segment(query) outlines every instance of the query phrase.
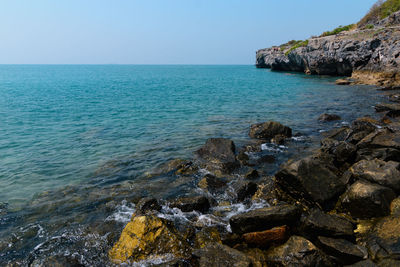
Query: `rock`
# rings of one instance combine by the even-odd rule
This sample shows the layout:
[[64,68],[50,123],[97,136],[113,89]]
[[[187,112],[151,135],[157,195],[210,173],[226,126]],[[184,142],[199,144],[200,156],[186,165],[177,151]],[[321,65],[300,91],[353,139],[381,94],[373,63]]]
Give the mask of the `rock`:
[[351,265],[346,265],[346,267],[377,267],[377,265],[370,260],[368,259],[369,260],[364,260]]
[[252,138],[261,139],[270,139],[278,135],[281,135],[285,137],[290,137],[292,136],[292,132],[291,128],[288,127],[281,124],[282,123],[271,121],[267,121],[269,122],[260,123],[251,125],[250,128],[249,136]]
[[292,236],[286,243],[277,247],[273,247],[267,251],[267,262],[268,266],[308,266],[312,267],[317,266],[334,266],[330,259],[312,243],[308,240],[302,237],[298,236]]
[[315,237],[319,235],[345,238],[352,239],[354,234],[354,225],[348,220],[338,215],[334,214],[328,214],[323,212],[318,209],[313,209],[308,216],[303,216],[301,220],[301,224],[302,230],[308,235],[306,236]]
[[322,148],[321,146],[322,151],[323,151],[332,155],[336,158],[334,159],[341,164],[345,162],[349,163],[353,162],[356,156],[356,152],[357,150],[356,146],[348,142],[342,141],[337,141],[333,139],[327,138],[326,138],[321,141]]
[[247,181],[243,181],[241,180],[234,184],[233,187],[235,190],[237,196],[237,200],[239,201],[243,201],[243,200],[252,196],[257,190],[257,184],[253,183],[255,182]]
[[273,243],[281,243],[286,242],[289,236],[289,228],[286,226],[279,226],[281,227],[276,227],[271,229],[260,232],[255,232],[247,233],[242,236],[244,240],[247,244],[259,247],[265,247]]
[[301,212],[299,208],[295,206],[289,205],[281,205],[277,206],[273,206],[254,210],[244,213],[236,215],[231,217],[229,221],[231,228],[234,233],[242,234],[251,232],[255,232],[267,230],[277,226],[286,225],[291,225],[295,223],[299,218]]
[[211,192],[217,192],[224,188],[226,186],[227,182],[227,180],[223,178],[218,178],[210,174],[206,174],[200,181],[198,184],[198,187],[202,188],[204,190]]
[[334,256],[343,264],[352,264],[367,258],[368,255],[366,249],[356,245],[346,240],[342,239],[338,239],[319,236],[318,240],[320,244],[327,253]]
[[319,121],[328,122],[337,120],[341,120],[341,117],[335,114],[331,114],[323,113],[325,114],[321,114],[318,119]]
[[271,143],[273,143],[279,145],[283,145],[285,143],[286,137],[285,135],[280,134],[275,136],[271,139]]
[[241,151],[238,153],[237,160],[243,165],[249,165],[249,161],[250,159],[247,153],[245,152],[247,151]]
[[309,157],[296,161],[290,161],[283,165],[279,171],[275,175],[277,181],[280,186],[290,194],[297,196],[302,197],[311,201],[316,202],[323,206],[329,206],[329,202],[342,193],[345,189],[345,185],[343,181],[341,181],[333,171],[334,166],[320,159],[313,157]]
[[190,246],[169,221],[150,215],[152,216],[140,216],[132,218],[132,221],[125,226],[118,241],[109,252],[109,258],[115,263],[122,263],[128,260],[132,261],[145,260],[148,256],[161,255],[169,253],[179,258],[186,258],[191,252]]
[[205,248],[195,250],[193,254],[198,260],[198,267],[210,267],[231,266],[244,267],[251,266],[251,260],[243,253],[239,251],[218,243],[214,243],[212,244],[208,244]]
[[352,82],[348,79],[337,79],[335,82],[336,85],[350,85],[351,83]]
[[136,206],[136,215],[144,215],[149,212],[154,211],[159,211],[161,210],[161,206],[159,205],[158,200],[154,198],[147,197],[141,199]]
[[378,112],[387,112],[386,115],[386,116],[394,118],[400,116],[400,104],[396,104],[398,103],[394,104],[379,104],[375,105],[375,110]]
[[357,181],[340,197],[340,204],[343,209],[351,214],[354,218],[366,218],[379,217],[384,216],[388,214],[390,210],[390,205],[391,201],[395,198],[395,193],[389,188],[367,182],[361,181]]
[[256,248],[251,248],[243,251],[250,259],[252,262],[252,267],[266,267],[267,265],[266,256],[264,251],[260,249]]
[[392,161],[386,162],[379,159],[368,160],[362,160],[353,165],[350,169],[350,171],[355,179],[362,179],[388,187],[399,193],[400,189],[400,163]]
[[395,149],[391,148],[363,148],[365,149],[361,149],[357,150],[357,155],[356,160],[357,162],[363,160],[372,160],[376,158],[385,161],[398,161],[400,158],[400,150]]
[[167,173],[174,171],[177,174],[183,174],[188,175],[196,173],[198,171],[198,167],[190,161],[182,159],[174,159],[164,164],[159,167],[151,174],[152,176]]
[[251,180],[259,178],[259,174],[257,170],[252,169],[245,174],[245,178]]
[[274,163],[276,160],[274,156],[272,155],[264,155],[260,157],[257,161],[257,163],[261,164],[264,163]]
[[[42,267],[50,266],[55,267],[81,267],[85,266],[84,264],[80,263],[79,259],[77,259],[72,255],[65,256],[57,255],[52,255],[43,259],[39,258],[34,260],[33,261],[29,266]],[[16,263],[15,265],[7,265],[7,267],[18,266],[24,266],[20,263]]]
[[391,148],[395,149],[400,150],[400,133],[396,131],[393,131],[389,129],[385,128],[386,129],[379,129],[371,133],[362,139],[357,145],[358,149],[369,148]]
[[174,208],[178,208],[182,211],[184,212],[199,211],[203,213],[207,212],[208,211],[210,207],[210,203],[207,197],[201,196],[197,196],[193,197],[185,197],[179,198],[175,200],[170,203],[170,207]]
[[236,160],[235,153],[235,145],[233,141],[228,139],[222,138],[211,138],[207,140],[205,145],[195,152],[202,162],[203,161],[210,170],[214,171],[218,171],[224,173],[229,173],[239,166],[239,162]]
[[219,231],[214,227],[206,227],[208,228],[204,228],[195,235],[195,248],[203,248],[212,243],[218,243],[222,244],[221,237]]
[[351,129],[348,127],[343,127],[335,129],[334,129],[325,133],[323,133],[324,137],[338,141],[345,141],[351,132]]

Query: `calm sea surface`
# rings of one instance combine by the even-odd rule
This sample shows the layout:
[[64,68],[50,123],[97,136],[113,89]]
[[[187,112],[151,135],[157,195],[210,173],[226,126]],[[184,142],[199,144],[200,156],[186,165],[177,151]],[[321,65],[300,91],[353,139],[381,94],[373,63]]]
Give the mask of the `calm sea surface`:
[[[164,177],[152,178],[148,175],[156,166],[175,158],[191,158],[193,152],[210,137],[229,137],[239,145],[248,141],[247,133],[250,124],[275,119],[307,137],[311,146],[318,142],[321,130],[337,127],[358,117],[373,113],[372,105],[381,100],[382,96],[371,86],[338,86],[334,84],[335,78],[307,76],[302,74],[272,72],[250,66],[147,66],[125,65],[0,65],[0,263],[19,261],[34,263],[44,255],[57,255],[60,251],[72,253],[74,249],[80,252],[83,245],[88,250],[82,256],[87,264],[97,264],[106,258],[106,253],[100,257],[98,249],[104,252],[108,246],[87,247],[87,243],[103,240],[112,229],[122,229],[125,220],[116,217],[132,213],[129,199],[146,195],[162,197],[180,194],[190,181],[174,182]],[[323,125],[316,120],[324,111],[342,116],[342,121]],[[109,229],[97,229],[97,224],[111,224]],[[95,237],[87,235],[94,232],[98,233]]]

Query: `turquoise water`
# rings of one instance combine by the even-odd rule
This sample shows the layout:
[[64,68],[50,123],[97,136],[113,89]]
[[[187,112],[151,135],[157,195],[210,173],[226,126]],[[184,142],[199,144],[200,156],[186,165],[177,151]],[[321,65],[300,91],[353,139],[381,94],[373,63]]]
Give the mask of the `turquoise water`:
[[[210,137],[230,137],[239,145],[248,141],[247,133],[250,124],[268,120],[276,120],[311,138],[310,145],[317,143],[321,130],[338,126],[358,117],[374,112],[372,106],[382,98],[374,88],[366,86],[336,86],[332,77],[313,77],[300,74],[273,72],[249,66],[152,66],[118,65],[0,65],[0,203],[9,210],[0,221],[0,248],[12,243],[10,235],[18,227],[36,227],[34,237],[24,237],[29,241],[12,250],[7,254],[8,260],[20,258],[45,239],[65,228],[65,221],[71,220],[71,225],[82,225],[104,220],[105,211],[89,217],[95,205],[93,199],[102,205],[111,201],[118,205],[123,198],[117,189],[128,182],[132,198],[138,192],[143,190],[154,195],[164,185],[162,180],[147,178],[146,174],[156,166],[174,158],[190,158],[193,152]],[[337,123],[325,124],[317,122],[318,117],[323,111],[342,115],[343,120]],[[60,208],[56,205],[61,199],[65,200]],[[106,188],[113,188],[114,195]],[[38,233],[44,228],[44,236]],[[149,185],[155,188],[152,192]],[[87,198],[91,201],[80,201]]]

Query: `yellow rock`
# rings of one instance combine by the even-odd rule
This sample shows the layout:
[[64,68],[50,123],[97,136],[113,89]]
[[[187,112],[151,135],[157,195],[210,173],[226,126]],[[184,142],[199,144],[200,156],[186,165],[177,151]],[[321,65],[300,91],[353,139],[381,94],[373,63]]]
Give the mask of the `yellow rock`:
[[212,227],[214,228],[205,228],[198,232],[195,237],[195,247],[198,248],[202,248],[206,247],[207,244],[216,242],[222,244],[221,238],[219,232],[216,228]]
[[151,256],[170,254],[180,258],[183,258],[190,253],[190,248],[188,244],[173,226],[170,222],[152,215],[150,216],[145,216],[133,217],[131,222],[128,223],[121,234],[120,238],[109,252],[109,257],[113,262],[118,263],[129,261],[134,261],[143,260]]

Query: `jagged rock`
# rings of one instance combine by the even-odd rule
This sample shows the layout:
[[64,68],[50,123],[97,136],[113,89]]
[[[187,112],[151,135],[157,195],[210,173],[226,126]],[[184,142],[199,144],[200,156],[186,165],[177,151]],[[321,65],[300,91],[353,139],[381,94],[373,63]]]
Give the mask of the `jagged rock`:
[[379,104],[375,105],[375,110],[378,112],[387,112],[386,115],[387,116],[394,118],[400,116],[400,104]]
[[352,243],[346,240],[342,239],[338,239],[320,236],[318,238],[319,243],[327,254],[335,256],[341,264],[351,264],[364,259],[368,256],[366,249]]
[[195,248],[203,248],[207,246],[207,244],[214,243],[218,243],[222,244],[221,237],[219,231],[214,227],[207,227],[205,228],[204,228],[195,235]]
[[329,214],[325,213],[318,209],[315,209],[310,212],[310,214],[302,217],[301,222],[302,231],[305,232],[307,236],[314,237],[318,235],[337,237],[348,238],[353,238],[354,232],[354,225],[348,220],[338,215],[334,214]]
[[380,129],[376,130],[365,137],[357,144],[358,149],[369,148],[385,148],[400,149],[400,133],[396,131],[393,131],[389,129],[385,128],[386,129]]
[[321,114],[318,119],[319,121],[328,122],[338,120],[342,119],[341,118],[341,117],[335,114],[331,114],[323,113],[325,114]]
[[244,240],[247,244],[259,247],[264,247],[271,244],[272,243],[282,243],[286,241],[288,239],[289,235],[289,228],[286,226],[279,226],[281,227],[276,227],[271,229],[260,232],[255,232],[247,233],[242,236]]
[[257,184],[253,183],[255,182],[247,181],[243,181],[241,180],[234,184],[233,189],[234,187],[237,196],[237,200],[239,201],[243,201],[245,199],[252,196],[257,190]]
[[199,158],[206,166],[206,167],[212,171],[215,171],[223,173],[229,173],[239,166],[239,162],[236,160],[235,153],[235,145],[233,141],[228,139],[222,138],[211,138],[207,140],[205,145],[195,152]]
[[343,181],[341,181],[333,171],[334,166],[331,166],[329,163],[317,158],[312,157],[308,157],[297,161],[290,161],[283,165],[279,171],[275,175],[277,181],[283,189],[288,191],[291,194],[300,196],[311,201],[317,202],[323,206],[327,205],[333,199],[345,190],[345,185]]
[[262,139],[270,139],[276,136],[277,135],[281,135],[287,137],[291,137],[292,135],[292,131],[290,127],[285,126],[278,122],[270,121],[268,122],[260,123],[251,125],[249,135],[251,138]]
[[297,221],[301,212],[299,208],[295,206],[289,205],[278,205],[280,206],[275,206],[253,210],[248,212],[236,215],[231,217],[229,222],[232,230],[234,233],[243,234],[245,233],[263,231],[275,227],[283,225],[291,225]]
[[395,198],[395,193],[389,188],[383,186],[362,181],[357,181],[340,197],[340,204],[342,208],[350,213],[353,217],[358,218],[366,218],[379,217],[384,216],[388,214],[390,210],[390,205],[391,201]]
[[363,148],[365,149],[361,149],[357,150],[357,154],[356,161],[367,160],[372,160],[376,158],[385,161],[400,161],[400,150],[395,149],[391,148],[375,148],[377,149],[371,148]]
[[186,241],[169,221],[150,215],[152,216],[140,216],[132,218],[132,221],[125,226],[118,241],[109,252],[109,258],[116,263],[122,263],[129,260],[134,261],[146,259],[149,255],[155,255],[172,254],[180,258],[184,258],[191,254],[191,250],[189,245]]
[[251,266],[251,260],[243,253],[239,251],[218,243],[214,243],[212,244],[208,244],[205,248],[194,250],[193,254],[198,260],[198,267],[214,267],[227,266],[244,267]]
[[312,267],[317,266],[335,266],[330,259],[312,243],[308,240],[302,237],[298,236],[292,236],[286,243],[277,247],[272,248],[267,251],[267,262],[268,266],[308,266]]
[[198,184],[199,187],[210,192],[216,192],[221,190],[226,186],[227,182],[228,181],[224,178],[218,178],[213,175],[209,174],[206,174],[200,181]]
[[346,267],[377,267],[377,265],[375,263],[368,259],[369,260],[364,260],[351,265],[346,265]]
[[334,156],[336,161],[340,163],[344,163],[345,162],[349,163],[353,162],[356,156],[356,152],[357,150],[356,146],[348,142],[342,141],[337,141],[333,139],[327,138],[326,138],[321,141],[321,146],[322,151],[323,151],[330,154]]
[[259,178],[259,174],[257,170],[252,169],[246,173],[245,176],[246,179],[250,179],[250,180]]
[[388,187],[399,193],[400,189],[400,163],[392,161],[386,162],[378,159],[368,160],[362,160],[353,165],[350,169],[350,171],[355,179],[362,179]]
[[159,205],[158,200],[154,198],[146,197],[147,198],[143,198],[137,203],[136,208],[136,215],[144,215],[148,212],[155,211],[159,211],[161,210],[161,206]]
[[351,129],[348,127],[343,127],[335,129],[334,129],[323,134],[326,138],[333,139],[337,141],[345,141],[347,137],[348,137],[351,132]]
[[210,207],[210,203],[207,197],[201,196],[197,196],[193,197],[185,197],[179,198],[175,200],[170,203],[170,207],[174,208],[178,208],[184,212],[199,211],[203,213],[208,211]]

